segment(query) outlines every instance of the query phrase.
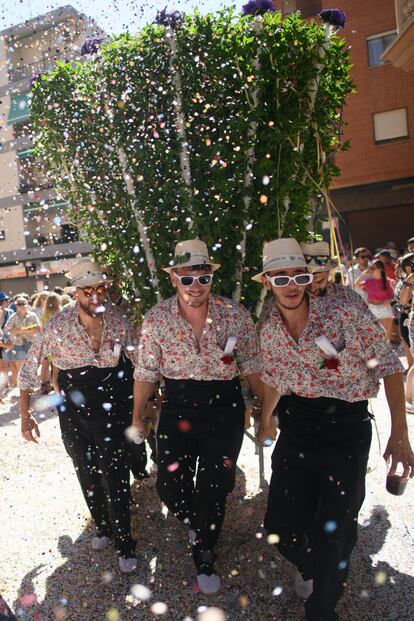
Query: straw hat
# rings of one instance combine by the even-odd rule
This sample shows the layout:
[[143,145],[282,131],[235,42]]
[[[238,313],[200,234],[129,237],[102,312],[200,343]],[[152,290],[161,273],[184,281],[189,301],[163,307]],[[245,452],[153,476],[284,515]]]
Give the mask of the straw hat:
[[318,241],[320,242],[308,243],[301,243],[300,245],[305,258],[323,256],[327,256],[329,260],[325,265],[320,265],[314,260],[308,260],[307,265],[310,271],[314,272],[325,271],[329,271],[337,267],[337,263],[336,263],[331,259],[329,243],[325,241]]
[[293,238],[282,238],[265,243],[263,249],[263,271],[251,278],[257,282],[261,282],[261,277],[266,273],[277,269],[300,268],[304,269],[307,267],[305,259],[299,243]]
[[174,258],[170,266],[162,268],[166,272],[171,273],[174,269],[182,267],[188,267],[196,265],[211,265],[214,271],[220,268],[220,264],[213,263],[209,256],[207,246],[204,242],[198,239],[193,239],[176,243]]
[[99,285],[108,282],[107,277],[101,271],[99,265],[89,258],[86,257],[79,260],[65,276],[71,280],[71,285],[75,287],[82,287]]

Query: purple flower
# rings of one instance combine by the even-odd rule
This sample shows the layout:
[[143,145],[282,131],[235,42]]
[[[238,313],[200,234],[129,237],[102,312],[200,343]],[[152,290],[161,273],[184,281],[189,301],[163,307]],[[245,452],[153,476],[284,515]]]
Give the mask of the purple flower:
[[243,15],[262,15],[268,12],[275,12],[275,7],[272,0],[249,0],[247,4],[242,7]]
[[82,46],[80,54],[83,56],[97,53],[101,44],[103,40],[102,38],[98,38],[94,37],[95,38],[90,38],[86,40]]
[[158,11],[154,23],[168,27],[169,26],[172,28],[179,26],[183,23],[184,19],[184,14],[178,11],[174,11],[170,13],[167,13],[167,9],[165,7],[162,11]]
[[35,84],[41,77],[43,73],[44,72],[38,72],[34,74],[33,74],[30,79],[29,82],[30,88],[33,88]]
[[346,14],[339,9],[335,8],[336,9],[326,9],[321,11],[319,15],[322,21],[331,25],[339,27],[345,27],[346,21]]

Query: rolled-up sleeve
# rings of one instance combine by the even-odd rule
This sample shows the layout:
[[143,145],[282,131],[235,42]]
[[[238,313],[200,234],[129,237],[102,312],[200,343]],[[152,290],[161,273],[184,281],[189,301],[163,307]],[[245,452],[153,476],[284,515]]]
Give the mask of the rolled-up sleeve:
[[149,319],[144,319],[140,332],[138,347],[138,353],[134,373],[134,379],[138,381],[155,383],[160,380],[160,369],[162,354],[161,348],[157,341],[156,337],[153,330],[153,322]]
[[362,346],[365,358],[367,362],[368,368],[373,370],[379,379],[397,373],[402,372],[404,368],[396,354],[387,340],[384,330],[381,325],[368,309],[361,307],[358,313],[353,316],[359,339]]
[[258,339],[254,323],[248,311],[240,306],[240,315],[239,325],[235,355],[236,360],[239,370],[242,375],[248,375],[260,372],[263,366]]
[[47,330],[46,331],[39,333],[34,340],[27,354],[19,372],[18,377],[17,384],[20,389],[28,390],[32,390],[37,387],[39,380],[37,373],[39,366],[45,357],[53,353],[50,340],[50,336]]

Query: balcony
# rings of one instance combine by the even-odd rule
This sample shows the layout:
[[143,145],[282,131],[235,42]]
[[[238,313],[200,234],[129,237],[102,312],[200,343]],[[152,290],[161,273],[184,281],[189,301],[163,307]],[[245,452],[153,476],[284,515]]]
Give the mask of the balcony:
[[72,50],[68,50],[67,52],[44,58],[42,60],[27,64],[23,66],[14,66],[8,70],[9,79],[9,83],[18,82],[25,79],[30,78],[35,75],[53,69],[58,61],[75,63],[74,62],[81,60],[81,56],[76,52]]
[[395,2],[398,36],[393,42],[385,51],[382,57],[384,61],[392,63],[394,67],[402,69],[404,71],[414,71],[414,4],[412,0],[396,0]]

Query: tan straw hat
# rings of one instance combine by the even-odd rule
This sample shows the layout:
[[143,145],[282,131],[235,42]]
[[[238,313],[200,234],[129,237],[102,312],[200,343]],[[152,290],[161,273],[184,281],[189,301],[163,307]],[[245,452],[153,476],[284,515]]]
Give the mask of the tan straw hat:
[[294,238],[282,238],[265,243],[263,249],[263,271],[251,278],[257,282],[261,282],[261,278],[264,274],[273,270],[293,268],[301,268],[305,269],[307,267],[306,262],[299,244]]
[[86,257],[84,257],[77,262],[65,276],[71,280],[71,285],[75,287],[80,287],[93,286],[106,283],[108,280],[106,276],[101,271],[99,265],[92,260]]
[[171,273],[174,269],[182,267],[188,267],[196,265],[211,265],[214,271],[220,268],[220,264],[213,263],[209,256],[207,246],[204,242],[198,239],[193,239],[176,243],[174,258],[170,266],[162,268],[166,272]]
[[[308,243],[301,243],[300,246],[307,262],[307,266],[311,272],[328,271],[337,267],[337,263],[334,262],[331,257],[329,243],[325,241],[318,241],[320,242]],[[318,263],[317,257],[328,257],[327,263],[323,264]],[[312,259],[311,257],[316,257]]]

